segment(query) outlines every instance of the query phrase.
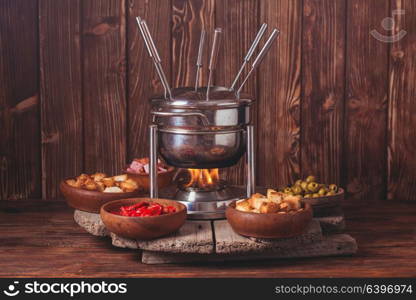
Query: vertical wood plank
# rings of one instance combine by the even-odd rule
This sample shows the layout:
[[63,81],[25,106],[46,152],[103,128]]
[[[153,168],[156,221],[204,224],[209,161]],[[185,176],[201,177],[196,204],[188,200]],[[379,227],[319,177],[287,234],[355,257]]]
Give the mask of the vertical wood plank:
[[281,186],[292,182],[299,175],[299,141],[300,135],[299,110],[301,85],[300,81],[301,63],[301,41],[302,1],[286,0],[280,1],[269,0],[260,2],[261,8],[260,22],[267,22],[271,28],[276,27],[280,29],[281,35],[264,60],[258,73],[259,81],[258,101],[257,105],[258,113],[257,142],[257,162],[258,184],[269,186]]
[[385,32],[381,25],[381,21],[389,15],[389,1],[372,0],[366,1],[353,0],[348,2],[347,48],[346,53],[347,66],[346,73],[345,134],[344,172],[346,176],[345,185],[351,199],[370,200],[379,200],[385,197],[386,185],[386,140],[387,124],[386,119],[387,115],[388,43],[384,43],[371,36],[370,31],[375,30],[384,34]]
[[43,198],[53,198],[59,196],[59,183],[62,179],[78,175],[82,172],[83,164],[82,98],[80,28],[80,2],[71,0],[41,0],[39,7],[40,56],[41,116],[42,122],[41,126],[42,136],[42,182]]
[[[258,15],[258,1],[248,0],[226,1],[217,0],[215,5],[216,27],[221,27],[223,31],[222,47],[220,53],[216,75],[216,84],[229,87],[232,83],[241,66],[243,60],[259,28]],[[246,176],[245,159],[243,158],[236,166],[226,169],[226,178],[229,183],[236,184],[244,184]],[[242,90],[257,99],[257,78],[256,74],[251,74],[253,75]],[[257,103],[252,104],[252,110],[253,124],[256,124]],[[240,78],[239,84],[247,73],[249,69],[248,66]],[[252,59],[256,58],[253,55]]]
[[85,172],[103,171],[112,174],[120,173],[126,162],[126,106],[125,69],[126,59],[125,55],[126,45],[125,0],[91,0],[82,2],[83,8],[83,78],[84,124]]
[[301,159],[302,177],[311,174],[315,174],[320,182],[339,183],[342,158],[344,86],[345,72],[345,0],[305,0],[303,9],[302,84],[302,99],[301,118],[302,122],[301,141]]
[[150,124],[150,111],[149,98],[157,94],[163,94],[163,88],[159,80],[151,59],[148,55],[144,42],[139,32],[135,18],[139,16],[145,19],[148,25],[162,61],[162,65],[169,81],[171,77],[171,12],[171,1],[161,0],[148,1],[142,0],[128,0],[128,60],[129,64],[128,69],[128,131],[128,158],[130,160],[136,157],[145,157],[149,156],[149,134],[148,127]]
[[10,200],[41,196],[40,183],[40,135],[39,122],[40,124],[38,89],[38,50],[37,1],[11,0],[2,0],[0,4],[0,124],[1,131],[0,148],[0,200]]
[[215,20],[214,11],[215,4],[214,0],[173,0],[172,3],[172,71],[174,87],[185,86],[194,86],[195,82],[196,68],[196,62],[201,30],[205,29],[207,33],[205,43],[205,50],[199,85],[207,85],[208,61],[209,51],[213,34]]
[[403,10],[404,14],[398,14],[394,15],[395,23],[392,34],[398,37],[406,31],[405,36],[392,44],[390,55],[389,86],[389,105],[388,128],[389,133],[388,140],[388,197],[390,200],[403,201],[416,201],[416,160],[414,159],[416,146],[416,107],[415,103],[416,93],[416,34],[415,30],[416,26],[416,1],[406,0],[392,0],[392,11],[399,10]]

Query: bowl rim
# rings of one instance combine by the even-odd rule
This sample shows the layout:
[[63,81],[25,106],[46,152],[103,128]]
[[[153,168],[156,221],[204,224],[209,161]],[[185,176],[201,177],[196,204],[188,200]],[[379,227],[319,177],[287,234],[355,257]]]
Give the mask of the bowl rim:
[[301,211],[298,210],[290,213],[281,214],[277,213],[263,213],[249,212],[237,210],[235,207],[231,206],[237,202],[239,200],[235,200],[233,201],[227,205],[227,209],[231,209],[238,212],[239,213],[243,213],[251,215],[261,216],[276,216],[276,215],[284,217],[285,216],[293,216],[300,213],[304,213],[310,210],[312,210],[312,205],[308,203],[301,201],[302,204],[304,209]]
[[345,194],[345,190],[343,188],[339,187],[337,193],[333,195],[325,195],[318,197],[312,198],[314,197],[306,197],[306,198],[302,196],[302,200],[318,199],[325,198],[329,198],[339,196],[343,194]]
[[[104,204],[100,207],[100,215],[102,211],[113,216],[123,218],[121,219],[130,220],[135,219],[158,218],[162,218],[176,215],[182,213],[183,211],[187,212],[187,210],[186,206],[178,201],[170,199],[162,198],[150,198],[140,197],[138,198],[130,198],[118,199],[110,201]],[[111,204],[115,202],[123,201],[127,201],[129,200],[139,200],[136,202],[146,201],[150,202],[154,202],[158,200],[162,200],[173,201],[177,203],[181,208],[181,209],[173,213],[166,214],[157,216],[148,216],[144,217],[136,216],[124,216],[112,213],[106,209],[106,206]]]
[[92,195],[90,196],[97,195],[101,195],[99,194],[108,195],[115,195],[113,196],[120,195],[136,195],[141,193],[142,191],[143,193],[143,189],[139,188],[134,191],[130,192],[126,192],[112,193],[104,192],[93,190],[89,190],[81,188],[74,187],[66,183],[66,180],[73,179],[75,178],[71,177],[69,178],[63,179],[60,184],[61,185],[63,185],[72,190],[81,191],[86,195]]
[[[150,173],[146,173],[144,174],[128,172],[127,170],[128,166],[122,170],[125,174],[130,175],[140,176],[145,177],[149,177],[150,175]],[[173,166],[168,166],[168,168],[166,172],[157,172],[157,174],[158,176],[164,174],[169,174],[174,172],[176,168]]]

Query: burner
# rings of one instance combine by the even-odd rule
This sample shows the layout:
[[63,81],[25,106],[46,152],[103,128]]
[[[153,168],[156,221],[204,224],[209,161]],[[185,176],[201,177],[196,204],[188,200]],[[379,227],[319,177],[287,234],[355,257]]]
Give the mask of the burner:
[[226,207],[230,202],[243,198],[245,191],[241,188],[230,186],[225,181],[220,179],[219,173],[219,169],[183,169],[178,173],[177,180],[177,190],[174,198],[187,206],[189,215],[188,218],[195,219],[205,219],[224,218],[224,211]]
[[216,186],[209,190],[208,189],[194,188],[195,187],[182,188],[180,187],[177,192],[175,199],[182,201],[191,201],[189,202],[201,201],[203,202],[216,200],[217,201],[222,201],[230,199],[232,197],[229,192],[229,188],[227,188],[226,184],[223,180]]
[[178,189],[178,190],[174,198],[186,206],[188,210],[188,219],[221,219],[225,217],[224,213],[227,205],[233,201],[242,199],[246,197],[244,188],[233,186],[227,186],[221,189],[209,191],[204,191],[186,190]]

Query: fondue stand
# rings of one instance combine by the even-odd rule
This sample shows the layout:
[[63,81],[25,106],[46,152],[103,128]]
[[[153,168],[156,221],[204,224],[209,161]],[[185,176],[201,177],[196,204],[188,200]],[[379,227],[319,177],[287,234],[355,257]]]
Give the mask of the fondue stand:
[[150,198],[158,198],[159,194],[157,183],[157,161],[158,153],[168,164],[179,168],[194,169],[201,177],[205,171],[209,176],[212,169],[229,167],[236,164],[245,154],[247,167],[245,192],[241,187],[230,186],[225,182],[217,178],[217,182],[202,186],[198,185],[185,187],[179,184],[174,198],[187,206],[188,218],[197,219],[211,219],[224,218],[224,210],[231,201],[249,197],[254,193],[255,181],[254,128],[250,123],[250,106],[252,102],[248,97],[237,99],[233,93],[222,87],[211,87],[211,100],[204,100],[206,88],[200,89],[196,92],[191,88],[182,88],[173,90],[174,95],[170,101],[158,98],[152,100],[152,109],[153,123],[150,127]]

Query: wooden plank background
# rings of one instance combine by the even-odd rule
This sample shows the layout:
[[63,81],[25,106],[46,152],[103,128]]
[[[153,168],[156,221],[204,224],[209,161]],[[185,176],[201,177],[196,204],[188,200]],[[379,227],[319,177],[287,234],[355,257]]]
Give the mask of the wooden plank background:
[[[401,201],[416,201],[416,160],[414,153],[416,146],[416,103],[416,0],[107,0],[1,0],[0,6],[0,120],[2,137],[0,143],[0,197],[4,200],[59,197],[58,184],[61,179],[84,172],[99,171],[118,173],[133,157],[148,156],[149,96],[163,91],[135,24],[135,16],[139,15],[146,19],[161,56],[166,74],[172,86],[194,85],[195,59],[201,28],[211,33],[216,26],[224,29],[222,51],[214,82],[229,86],[262,22],[281,29],[281,35],[264,62],[244,89],[256,98],[252,117],[257,129],[257,183],[269,186],[283,186],[303,176],[315,173],[321,181],[338,183],[346,187],[350,201],[372,201],[386,199]],[[245,166],[242,162],[223,173],[233,183],[243,183]],[[374,30],[386,37],[405,34],[400,40],[392,43],[380,41],[369,34]],[[200,84],[207,83],[207,57],[206,57]]]

